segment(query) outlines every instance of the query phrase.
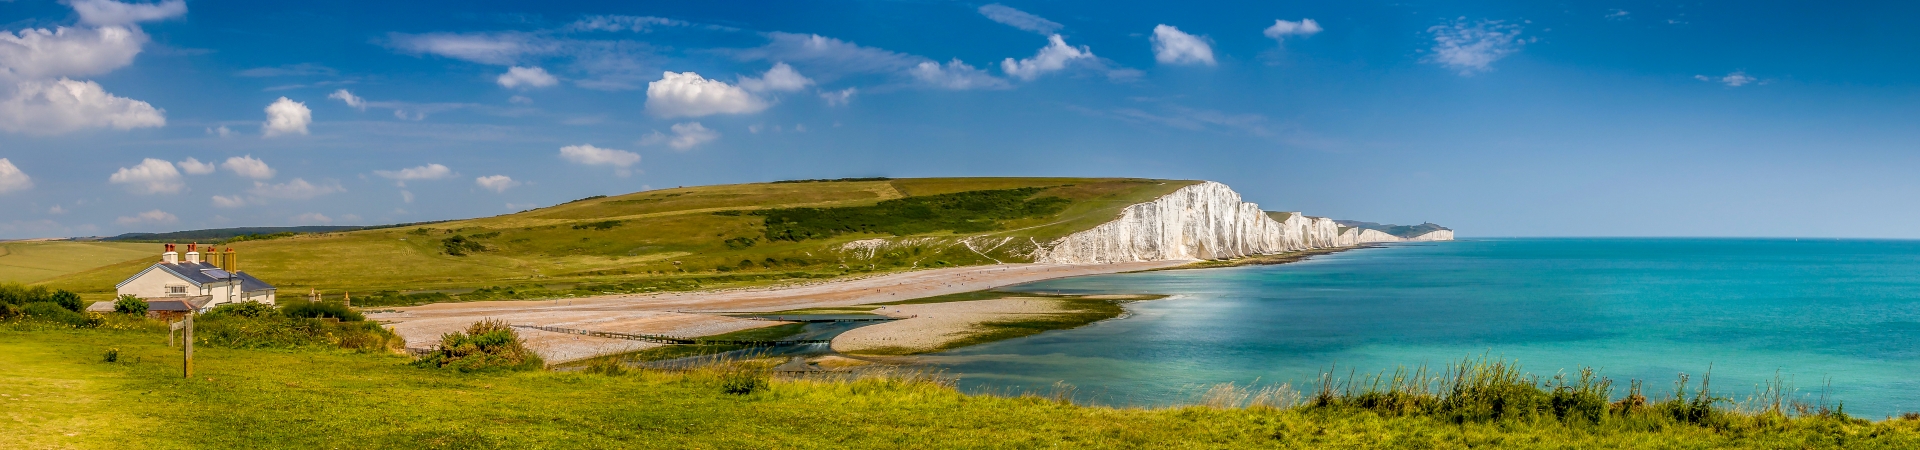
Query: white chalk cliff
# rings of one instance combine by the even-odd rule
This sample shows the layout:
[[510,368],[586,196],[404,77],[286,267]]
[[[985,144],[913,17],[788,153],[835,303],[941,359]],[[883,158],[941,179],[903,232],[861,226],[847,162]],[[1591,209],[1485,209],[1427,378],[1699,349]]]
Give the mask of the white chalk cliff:
[[1092,264],[1149,261],[1222,259],[1382,242],[1452,240],[1452,231],[1440,230],[1409,239],[1370,229],[1348,228],[1344,231],[1332,219],[1308,217],[1298,213],[1268,213],[1255,204],[1242,201],[1241,196],[1224,184],[1208,181],[1179,189],[1155,200],[1126,207],[1117,219],[1045,244],[1035,253],[1035,262],[1057,264]]

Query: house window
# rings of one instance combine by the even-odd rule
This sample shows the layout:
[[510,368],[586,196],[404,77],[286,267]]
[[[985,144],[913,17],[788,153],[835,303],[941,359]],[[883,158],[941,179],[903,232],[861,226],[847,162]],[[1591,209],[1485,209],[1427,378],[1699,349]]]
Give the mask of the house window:
[[167,296],[187,296],[187,286],[167,286]]

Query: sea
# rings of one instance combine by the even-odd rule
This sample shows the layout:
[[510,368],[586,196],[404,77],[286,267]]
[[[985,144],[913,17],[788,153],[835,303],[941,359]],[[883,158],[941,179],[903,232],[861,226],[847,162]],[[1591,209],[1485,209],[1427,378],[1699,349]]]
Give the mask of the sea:
[[1589,368],[1614,381],[1616,397],[1639,379],[1650,396],[1671,395],[1682,373],[1696,390],[1704,379],[1713,393],[1741,401],[1764,391],[1769,384],[1787,386],[1790,399],[1840,408],[1857,417],[1878,419],[1920,409],[1920,241],[1804,239],[1512,239],[1395,244],[1320,256],[1293,264],[1118,274],[1051,280],[1004,289],[1024,292],[1078,294],[1164,294],[1168,299],[1127,303],[1127,316],[1074,328],[932,354],[926,361],[957,378],[963,391],[990,393],[1066,393],[1079,403],[1151,407],[1194,403],[1207,388],[1223,383],[1257,387],[1283,385],[1309,392],[1322,374],[1350,377],[1424,365],[1436,369],[1470,358],[1515,362],[1526,372],[1548,378]]

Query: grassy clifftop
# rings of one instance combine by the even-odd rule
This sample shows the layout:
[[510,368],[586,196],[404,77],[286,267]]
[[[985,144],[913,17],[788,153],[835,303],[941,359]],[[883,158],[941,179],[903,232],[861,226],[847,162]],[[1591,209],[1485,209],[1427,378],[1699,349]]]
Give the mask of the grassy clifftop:
[[[406,227],[303,235],[227,244],[240,253],[240,268],[280,287],[282,296],[303,296],[310,287],[330,292],[355,291],[357,305],[375,300],[361,296],[379,291],[443,290],[461,296],[507,298],[550,296],[536,291],[625,292],[760,283],[861,273],[1029,260],[1032,245],[1112,220],[1125,206],[1157,198],[1196,181],[1099,178],[930,178],[850,181],[782,182],[675,188],[588,199],[513,214]],[[48,285],[103,299],[119,281],[151,262],[143,258],[43,281]],[[769,233],[769,219],[777,230],[803,230],[799,233]],[[470,289],[501,287],[473,294]]]

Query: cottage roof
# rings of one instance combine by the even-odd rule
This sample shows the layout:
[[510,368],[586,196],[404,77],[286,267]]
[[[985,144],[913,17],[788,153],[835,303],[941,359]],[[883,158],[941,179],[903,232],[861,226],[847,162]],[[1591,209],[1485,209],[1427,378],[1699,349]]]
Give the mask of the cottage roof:
[[209,284],[219,284],[232,280],[241,283],[241,292],[253,292],[263,290],[273,290],[277,288],[243,272],[229,273],[215,265],[205,262],[185,262],[169,264],[164,262],[154,264],[147,269],[121,282],[116,287],[122,286],[153,270],[164,270],[198,287],[203,287]]
[[194,297],[185,297],[147,300],[149,311],[172,312],[190,312],[199,310],[207,303],[211,300],[211,296],[198,296]]

